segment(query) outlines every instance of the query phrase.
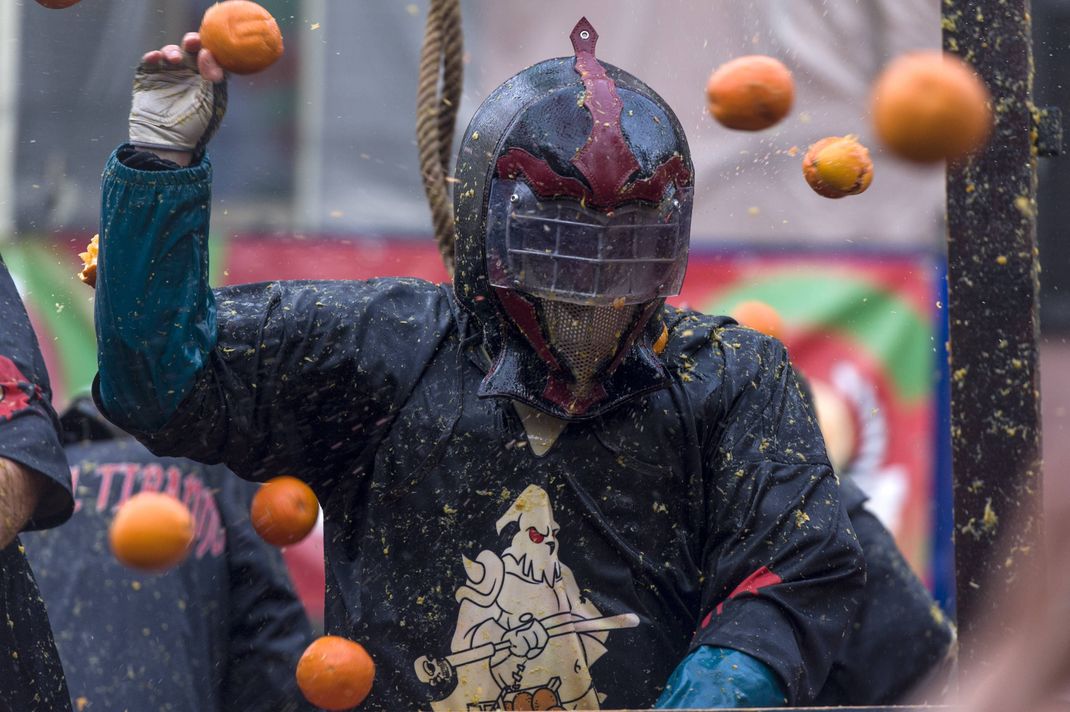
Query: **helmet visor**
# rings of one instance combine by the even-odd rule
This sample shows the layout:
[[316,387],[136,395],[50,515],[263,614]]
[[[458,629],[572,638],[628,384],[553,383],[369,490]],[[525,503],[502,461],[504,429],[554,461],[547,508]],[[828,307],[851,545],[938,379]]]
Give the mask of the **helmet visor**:
[[634,203],[608,212],[590,209],[571,199],[540,199],[524,181],[498,179],[492,184],[487,224],[486,249],[488,275],[492,286],[518,290],[545,299],[590,305],[616,305],[641,303],[679,294],[686,267],[689,241],[692,189],[672,189],[658,205]]

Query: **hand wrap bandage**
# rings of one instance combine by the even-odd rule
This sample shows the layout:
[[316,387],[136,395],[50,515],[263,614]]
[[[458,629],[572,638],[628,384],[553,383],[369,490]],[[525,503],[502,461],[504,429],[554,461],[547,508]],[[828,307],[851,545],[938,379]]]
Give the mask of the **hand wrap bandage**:
[[226,110],[227,98],[226,81],[213,83],[203,79],[196,69],[196,57],[187,53],[182,64],[175,65],[165,62],[143,63],[138,67],[133,84],[133,98],[129,121],[130,143],[140,148],[190,152],[198,159],[221,122]]

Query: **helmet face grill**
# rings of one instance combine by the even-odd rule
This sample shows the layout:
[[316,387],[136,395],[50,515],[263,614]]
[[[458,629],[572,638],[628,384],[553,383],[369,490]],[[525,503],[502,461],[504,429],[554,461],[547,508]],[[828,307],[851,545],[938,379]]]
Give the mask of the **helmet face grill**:
[[550,346],[569,369],[581,388],[588,386],[594,378],[616,355],[635,318],[638,308],[635,304],[616,307],[590,306],[558,301],[540,300],[540,309]]
[[516,290],[549,300],[604,306],[641,303],[678,294],[687,265],[692,189],[669,189],[659,204],[631,203],[608,212],[584,207],[582,203],[569,199],[540,199],[524,181],[496,179],[493,183],[487,221],[486,246],[487,273],[492,286]]

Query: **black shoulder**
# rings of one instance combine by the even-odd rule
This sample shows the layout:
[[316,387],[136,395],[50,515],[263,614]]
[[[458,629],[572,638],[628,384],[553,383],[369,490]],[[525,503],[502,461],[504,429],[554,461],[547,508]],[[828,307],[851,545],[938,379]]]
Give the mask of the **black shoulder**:
[[393,331],[409,339],[432,340],[446,333],[454,321],[446,288],[423,280],[404,278],[380,278],[368,280],[305,280],[246,284],[215,290],[218,318],[240,333],[244,329],[260,330],[263,320],[281,319],[291,325],[286,331],[294,336],[330,334],[338,337],[367,329]]
[[378,278],[367,280],[299,280],[253,283],[224,287],[215,290],[216,303],[221,309],[240,310],[246,307],[261,307],[266,303],[274,302],[288,306],[327,312],[334,310],[352,313],[352,310],[376,304],[398,314],[423,310],[440,304],[444,306],[447,300],[442,287],[423,280],[408,278]]
[[662,314],[670,335],[662,358],[671,371],[685,383],[715,380],[719,384],[726,378],[739,383],[745,383],[760,378],[765,369],[778,367],[788,362],[787,351],[779,340],[739,324],[731,317],[719,315],[708,315],[693,311],[666,307]]

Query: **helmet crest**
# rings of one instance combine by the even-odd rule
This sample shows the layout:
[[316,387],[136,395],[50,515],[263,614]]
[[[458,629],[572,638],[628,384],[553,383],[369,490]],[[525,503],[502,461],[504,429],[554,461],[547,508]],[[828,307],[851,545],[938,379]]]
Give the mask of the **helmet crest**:
[[580,75],[585,91],[581,103],[593,118],[592,128],[585,144],[571,160],[589,185],[571,177],[561,176],[545,161],[520,148],[511,148],[498,161],[496,167],[499,178],[515,179],[523,175],[526,181],[540,197],[567,197],[577,199],[593,207],[609,209],[633,200],[660,201],[670,183],[679,187],[687,184],[690,174],[682,156],[674,155],[656,168],[651,176],[645,179],[631,181],[640,166],[624,136],[621,125],[623,102],[614,82],[594,55],[598,34],[584,16],[576,25],[570,36],[575,54],[575,72]]

